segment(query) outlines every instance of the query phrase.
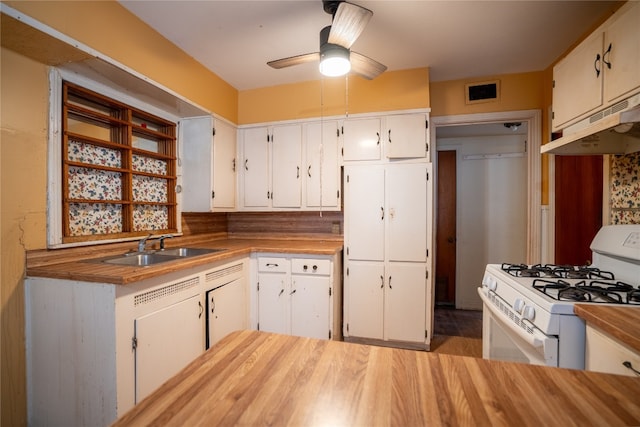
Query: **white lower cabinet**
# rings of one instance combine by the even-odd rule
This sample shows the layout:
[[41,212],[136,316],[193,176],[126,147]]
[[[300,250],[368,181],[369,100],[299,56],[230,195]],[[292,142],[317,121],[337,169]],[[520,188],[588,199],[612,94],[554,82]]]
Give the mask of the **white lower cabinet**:
[[630,348],[611,336],[594,327],[587,324],[586,331],[586,343],[585,366],[585,370],[615,374],[640,377],[640,353],[634,351]]
[[195,294],[187,299],[135,319],[135,388],[135,402],[139,402],[199,355],[203,352],[202,337],[202,305],[199,294]]
[[[208,292],[235,281],[244,286],[248,272],[248,258],[223,263],[212,264],[124,285],[43,278],[29,278],[25,279],[27,389],[28,425],[109,425],[204,351],[206,326],[205,301]],[[244,325],[248,324],[247,302],[242,300],[239,307],[224,307],[242,319]]]
[[239,330],[246,329],[248,322],[246,298],[246,287],[244,278],[239,278],[223,284],[207,292],[207,337],[206,348],[209,348],[230,333]]
[[299,256],[274,256],[262,254],[256,258],[257,329],[270,332],[324,339],[339,338],[340,324],[340,287],[339,260],[337,256],[320,258],[310,258]]

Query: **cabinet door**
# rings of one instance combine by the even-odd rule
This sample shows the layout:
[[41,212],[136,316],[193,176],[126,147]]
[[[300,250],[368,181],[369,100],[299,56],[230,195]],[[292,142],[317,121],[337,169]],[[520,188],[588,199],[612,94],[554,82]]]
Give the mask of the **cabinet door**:
[[[584,113],[596,108],[602,105],[602,91],[603,65],[601,60],[597,61],[598,57],[602,58],[603,33],[596,33],[586,39],[568,55],[554,67],[553,72],[554,85],[553,90],[553,126],[554,130],[562,128],[564,124]],[[601,70],[598,73],[596,67]]]
[[263,331],[286,334],[289,334],[289,324],[287,320],[287,308],[289,296],[286,283],[288,276],[283,273],[260,273],[258,276],[258,316],[259,330]]
[[136,319],[134,325],[137,346],[135,350],[135,402],[139,402],[190,362],[203,352],[203,321],[202,317],[203,309],[199,294],[190,298]]
[[273,128],[272,145],[272,207],[294,207],[296,208],[301,206],[301,160],[302,156],[301,125],[287,125],[285,126],[278,126]]
[[[610,69],[605,67],[604,90],[605,102],[612,102],[620,100],[636,89],[640,87],[640,30],[640,3],[630,1],[629,5],[633,4],[632,8],[620,16],[606,29],[603,59],[612,64]],[[607,52],[610,44],[612,49]]]
[[315,277],[303,275],[292,275],[291,298],[291,335],[323,339],[328,339],[330,327],[329,318],[330,307],[329,284],[329,277]]
[[426,114],[405,114],[403,115],[391,115],[386,118],[387,130],[386,138],[387,144],[387,158],[424,158],[427,154],[427,137],[428,133],[426,125]]
[[311,123],[306,126],[306,153],[307,161],[305,174],[306,178],[306,207],[339,207],[339,194],[340,190],[338,144],[338,127],[335,121],[321,123]]
[[377,160],[381,158],[381,122],[379,118],[371,118],[367,119],[348,119],[343,122],[343,139],[344,143],[343,160],[347,161],[358,160]]
[[247,325],[247,316],[244,280],[242,279],[237,279],[233,281],[207,292],[207,348],[212,346],[225,336],[234,331],[246,329]]
[[389,262],[387,266],[384,315],[385,322],[384,329],[385,340],[420,342],[426,339],[425,327],[426,323],[426,263],[399,263]]
[[243,189],[244,193],[244,207],[268,207],[270,191],[269,184],[269,157],[268,140],[269,136],[267,127],[261,127],[259,128],[251,128],[243,130],[243,150],[244,158],[242,166],[242,170],[244,181]]
[[345,279],[346,306],[345,317],[346,328],[344,332],[345,336],[350,336],[377,339],[383,339],[383,309],[385,280],[384,275],[384,264],[380,262],[368,262],[354,261],[348,263]]
[[386,188],[387,245],[388,251],[387,259],[391,261],[411,261],[426,262],[427,236],[427,164],[421,164],[387,165],[385,184]]
[[384,257],[384,231],[385,211],[384,194],[385,178],[384,167],[379,165],[371,166],[352,166],[345,169],[345,241],[347,249],[347,258],[353,260],[373,260],[382,261]]
[[212,172],[213,165],[212,150],[213,140],[212,136],[213,130],[213,120],[211,116],[184,119],[180,121],[180,141],[182,164],[182,210],[188,212],[211,212],[212,204],[213,179]]
[[213,138],[213,161],[214,165],[213,172],[213,208],[231,209],[235,208],[236,176],[236,129],[231,125],[221,121],[217,120],[215,124],[215,134]]

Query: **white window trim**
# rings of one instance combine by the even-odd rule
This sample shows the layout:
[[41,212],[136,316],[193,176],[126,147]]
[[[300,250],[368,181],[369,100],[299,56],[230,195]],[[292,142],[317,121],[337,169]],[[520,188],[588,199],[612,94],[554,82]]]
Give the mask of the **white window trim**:
[[[121,242],[138,240],[138,237],[132,237],[96,240],[68,243],[63,243],[62,192],[62,160],[61,156],[62,138],[61,130],[62,112],[62,81],[66,80],[113,99],[162,118],[174,122],[179,126],[179,117],[145,103],[113,88],[97,82],[84,76],[61,69],[52,67],[49,73],[49,121],[48,144],[47,203],[47,247],[52,248],[61,248]],[[180,158],[182,157],[182,145],[176,139],[177,149],[176,169],[177,175],[177,189],[182,186],[182,174]],[[182,195],[178,190],[176,194],[177,207],[176,211],[177,219],[177,235],[182,234],[181,225],[181,217]],[[178,128],[175,135],[179,135]]]

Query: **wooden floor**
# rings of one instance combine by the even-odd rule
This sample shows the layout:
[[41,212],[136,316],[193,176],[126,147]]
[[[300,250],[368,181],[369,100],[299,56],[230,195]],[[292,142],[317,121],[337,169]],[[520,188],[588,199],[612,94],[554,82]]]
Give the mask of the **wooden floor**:
[[444,308],[436,307],[434,313],[434,334],[431,344],[431,351],[438,353],[468,356],[482,358],[482,311],[468,310],[458,310],[450,308]]

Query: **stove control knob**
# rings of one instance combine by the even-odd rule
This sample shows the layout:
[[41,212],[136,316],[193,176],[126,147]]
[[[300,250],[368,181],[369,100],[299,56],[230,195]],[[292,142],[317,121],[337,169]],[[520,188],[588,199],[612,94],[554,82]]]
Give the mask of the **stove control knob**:
[[535,319],[535,308],[532,306],[526,306],[524,309],[523,318],[527,320],[532,321]]
[[485,276],[483,280],[483,284],[485,284],[488,288],[490,291],[494,291],[495,292],[497,288],[497,282],[495,278],[491,276]]
[[516,312],[521,314],[523,309],[525,308],[525,303],[522,299],[518,298],[514,301],[514,303],[513,307]]

